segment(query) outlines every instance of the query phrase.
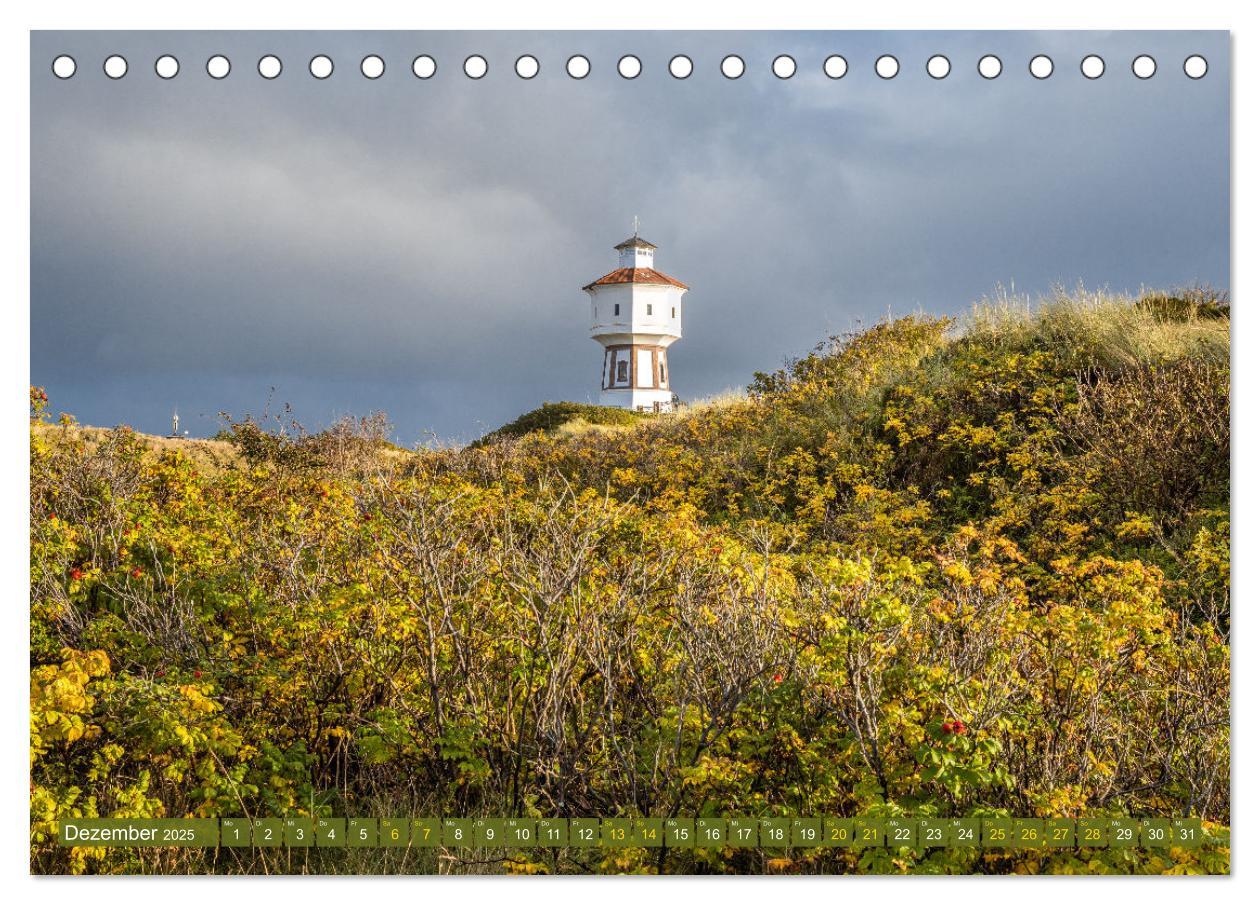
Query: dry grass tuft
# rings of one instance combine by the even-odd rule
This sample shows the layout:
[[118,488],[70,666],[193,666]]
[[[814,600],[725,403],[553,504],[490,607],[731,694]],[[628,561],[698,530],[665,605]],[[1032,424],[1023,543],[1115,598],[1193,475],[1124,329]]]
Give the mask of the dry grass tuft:
[[1070,293],[1060,289],[1035,303],[1028,298],[1001,294],[977,304],[960,326],[967,339],[1014,350],[1034,346],[1048,349],[1066,361],[1111,371],[1173,362],[1191,357],[1208,364],[1229,365],[1230,323],[1222,298],[1209,291],[1191,290],[1173,295],[1146,295],[1136,298],[1080,289]]

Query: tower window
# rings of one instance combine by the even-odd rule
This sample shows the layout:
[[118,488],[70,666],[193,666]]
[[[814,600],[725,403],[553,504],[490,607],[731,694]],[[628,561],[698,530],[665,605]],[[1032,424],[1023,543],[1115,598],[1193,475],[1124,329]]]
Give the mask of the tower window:
[[650,316],[651,314],[652,316],[652,306],[650,303],[646,305],[646,314]]
[[676,307],[672,307],[674,308],[671,308],[671,318],[675,320],[677,316],[676,311]]
[[614,308],[614,316],[619,316],[620,314],[620,305],[615,303]]
[[666,382],[665,365],[663,361],[659,364],[660,376],[660,381],[663,386]]
[[617,382],[622,383],[628,381],[629,377],[628,372],[628,361],[617,361]]

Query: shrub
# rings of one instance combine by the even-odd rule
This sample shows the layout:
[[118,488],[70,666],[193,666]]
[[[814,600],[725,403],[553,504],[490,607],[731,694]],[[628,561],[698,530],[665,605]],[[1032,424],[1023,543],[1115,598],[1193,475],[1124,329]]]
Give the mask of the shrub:
[[474,443],[474,447],[521,437],[533,432],[554,432],[571,425],[628,426],[640,423],[647,415],[625,409],[570,402],[552,403],[548,402],[491,432]]

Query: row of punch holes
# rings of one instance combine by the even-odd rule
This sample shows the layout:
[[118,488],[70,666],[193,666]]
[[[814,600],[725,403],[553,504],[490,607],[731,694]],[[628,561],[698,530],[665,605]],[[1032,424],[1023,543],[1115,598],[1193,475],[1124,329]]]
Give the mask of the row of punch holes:
[[[336,69],[333,59],[323,53],[309,59],[307,69],[312,77],[321,80],[331,77]],[[1107,69],[1105,60],[1097,54],[1089,54],[1080,60],[1079,69],[1084,78],[1094,80],[1102,77]],[[894,79],[901,72],[901,63],[895,55],[883,54],[874,61],[874,71],[884,80]],[[1003,72],[1003,63],[999,56],[987,54],[977,60],[976,70],[986,81],[998,78]],[[1053,59],[1043,53],[1030,58],[1028,72],[1039,81],[1049,78],[1056,70]],[[930,78],[940,80],[949,76],[953,67],[947,55],[935,54],[926,60],[925,69]],[[1156,60],[1148,54],[1140,54],[1131,61],[1130,70],[1135,77],[1144,80],[1154,76],[1158,68]],[[258,59],[257,70],[262,79],[277,79],[285,69],[281,59],[272,53]],[[371,53],[359,61],[361,76],[370,80],[380,78],[386,70],[385,59]],[[1182,70],[1187,77],[1197,80],[1208,74],[1208,62],[1201,54],[1191,54],[1182,61]],[[522,79],[533,79],[542,69],[537,56],[525,54],[515,59],[515,74]],[[592,70],[592,64],[587,56],[576,54],[567,59],[564,70],[573,79],[585,79]],[[154,70],[161,79],[172,79],[179,74],[182,65],[174,55],[166,54],[155,59]],[[850,71],[847,58],[833,53],[823,61],[823,73],[833,80],[842,78]],[[206,73],[213,79],[225,79],[233,69],[228,57],[217,53],[206,60]],[[437,62],[431,55],[421,54],[412,60],[411,71],[418,79],[430,79],[437,73]],[[780,79],[791,79],[797,72],[797,62],[791,55],[781,54],[771,61],[771,72]],[[484,56],[473,54],[464,59],[463,72],[470,79],[481,79],[489,73],[489,64]],[[130,69],[125,56],[114,54],[104,59],[103,72],[112,80],[122,79]],[[643,66],[639,57],[627,54],[617,61],[617,73],[625,79],[636,79],[643,73]],[[694,72],[694,64],[690,57],[679,53],[669,60],[668,71],[675,79],[686,79]],[[721,60],[720,71],[727,79],[738,79],[745,74],[746,66],[742,57],[731,53]],[[71,79],[79,68],[74,56],[62,53],[52,63],[53,74],[60,79]]]

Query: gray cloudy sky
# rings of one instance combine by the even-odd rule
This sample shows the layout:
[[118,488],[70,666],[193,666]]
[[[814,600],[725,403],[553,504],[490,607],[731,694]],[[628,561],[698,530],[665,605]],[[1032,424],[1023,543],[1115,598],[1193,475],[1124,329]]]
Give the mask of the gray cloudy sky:
[[[1127,290],[1197,283],[1229,287],[1229,36],[1223,32],[669,33],[35,32],[32,37],[31,381],[47,386],[53,405],[89,423],[165,431],[174,406],[195,436],[214,433],[220,409],[241,415],[289,401],[307,426],[383,408],[402,442],[471,439],[545,400],[595,401],[600,363],[581,286],[616,266],[613,249],[638,214],[662,270],[690,284],[683,337],[671,350],[671,379],[684,399],[736,387],[829,335],[893,312],[959,313],[1002,284],[1036,296],[1058,282]],[[901,59],[901,75],[887,82],[874,76],[873,60],[884,52]],[[1055,59],[1055,75],[1041,83],[1028,74],[1028,59],[1039,52]],[[234,70],[221,82],[206,77],[205,60],[215,52],[230,56]],[[154,75],[154,59],[167,52],[181,60],[179,77],[166,82]],[[933,52],[950,56],[954,71],[939,83],[923,72]],[[717,69],[725,53],[742,54],[748,73],[730,82]],[[538,56],[542,74],[524,82],[511,69],[520,53]],[[588,55],[594,70],[580,82],[563,73],[571,53]],[[437,58],[437,76],[421,82],[409,70],[418,52]],[[1086,81],[1077,66],[1088,52],[1108,61],[1103,78]],[[632,82],[615,73],[620,54],[640,56],[645,72]],[[830,52],[849,59],[849,75],[832,82],[820,67]],[[486,56],[490,74],[473,82],[460,69],[470,52]],[[1142,82],[1128,68],[1139,52],[1157,58],[1157,75]],[[696,62],[691,79],[671,79],[666,62],[680,52]],[[79,61],[74,79],[54,79],[49,64],[61,52]],[[335,59],[334,76],[317,82],[306,64],[318,52]],[[778,52],[797,59],[797,76],[781,82],[769,70]],[[359,75],[358,60],[380,53],[388,68],[375,82]],[[282,76],[266,82],[254,66],[268,52],[285,61]],[[976,60],[997,53],[1006,68],[993,82],[977,75]],[[1187,79],[1180,62],[1194,52],[1211,62],[1203,80]],[[131,62],[125,79],[106,79],[101,64],[113,52]]]

